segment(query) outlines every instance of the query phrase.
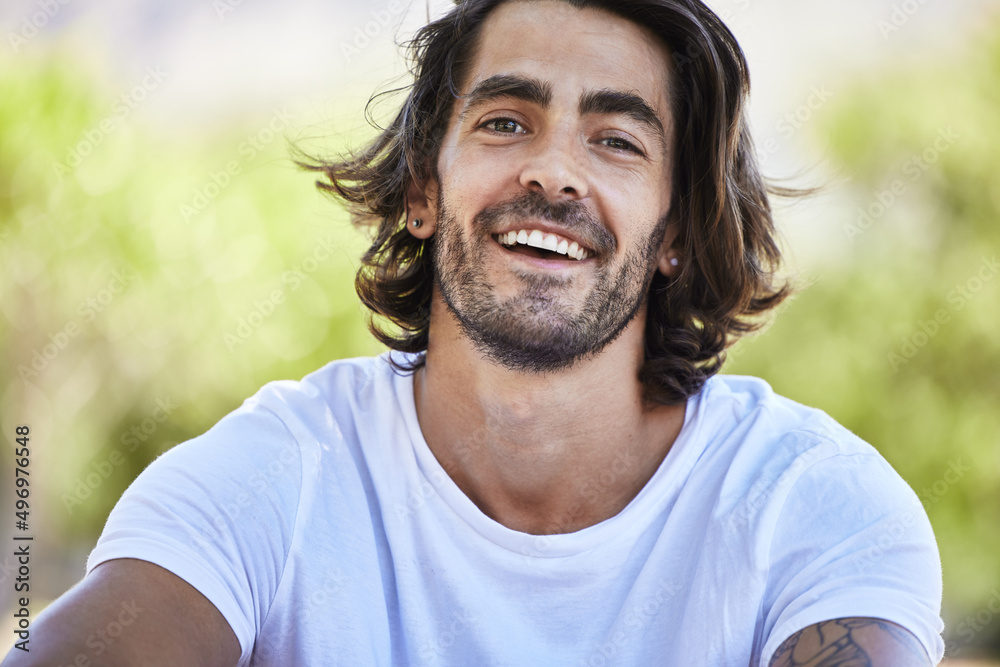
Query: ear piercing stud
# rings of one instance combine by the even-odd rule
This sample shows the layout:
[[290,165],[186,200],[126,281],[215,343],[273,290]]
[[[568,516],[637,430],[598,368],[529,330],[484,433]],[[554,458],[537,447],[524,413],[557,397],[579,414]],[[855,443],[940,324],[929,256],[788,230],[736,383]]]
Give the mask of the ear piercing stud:
[[671,266],[675,267],[679,265],[679,260],[676,258],[671,258],[670,261]]
[[418,219],[414,219],[412,224],[415,229],[419,228],[421,227],[423,223],[421,219],[417,218]]

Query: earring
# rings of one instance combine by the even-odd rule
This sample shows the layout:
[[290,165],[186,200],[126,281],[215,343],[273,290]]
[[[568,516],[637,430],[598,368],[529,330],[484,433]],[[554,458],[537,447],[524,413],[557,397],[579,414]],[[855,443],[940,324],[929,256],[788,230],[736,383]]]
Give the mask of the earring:
[[421,219],[417,218],[413,220],[412,224],[415,229],[417,229],[421,227],[423,223]]
[[679,260],[676,258],[671,258],[670,261],[671,266],[677,267],[679,264]]

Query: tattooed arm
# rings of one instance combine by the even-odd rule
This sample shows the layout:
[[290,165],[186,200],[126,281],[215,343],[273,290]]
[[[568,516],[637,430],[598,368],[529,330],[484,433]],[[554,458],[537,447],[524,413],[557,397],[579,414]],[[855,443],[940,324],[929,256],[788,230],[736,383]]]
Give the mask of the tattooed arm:
[[770,667],[927,667],[932,664],[918,640],[907,630],[891,622],[873,618],[843,618],[823,622],[807,627],[785,640],[777,650],[769,663]]

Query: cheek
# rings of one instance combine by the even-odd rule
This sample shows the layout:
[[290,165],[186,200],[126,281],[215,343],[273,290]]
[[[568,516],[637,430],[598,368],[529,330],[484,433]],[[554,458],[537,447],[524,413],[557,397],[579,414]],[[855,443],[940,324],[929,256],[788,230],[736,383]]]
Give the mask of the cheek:
[[511,159],[500,159],[497,152],[481,148],[477,150],[456,151],[440,162],[439,170],[448,198],[449,206],[455,212],[460,208],[470,215],[474,215],[483,209],[501,200],[518,181],[516,168]]
[[663,233],[660,228],[660,223],[667,209],[660,209],[651,206],[658,200],[648,194],[645,202],[640,197],[630,200],[624,197],[607,202],[603,218],[606,225],[608,225],[618,242],[618,259],[624,261],[631,261],[640,256],[645,257],[653,244],[658,248],[663,237]]
[[616,206],[624,205],[630,208],[641,208],[646,207],[665,211],[670,199],[671,182],[666,172],[667,165],[663,163],[626,163],[603,160],[596,154],[587,164],[588,175],[592,185],[591,190],[609,201],[614,200]]
[[632,248],[649,246],[651,235],[659,231],[660,223],[670,210],[670,187],[653,188],[643,184],[644,186],[618,190],[606,209],[612,220],[618,222],[614,230],[620,242]]

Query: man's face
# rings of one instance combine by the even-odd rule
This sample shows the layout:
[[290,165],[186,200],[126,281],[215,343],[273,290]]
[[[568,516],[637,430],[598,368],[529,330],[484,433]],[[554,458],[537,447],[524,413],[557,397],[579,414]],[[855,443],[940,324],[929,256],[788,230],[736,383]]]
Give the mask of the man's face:
[[672,120],[668,105],[669,53],[652,33],[626,20],[596,9],[580,10],[558,0],[504,3],[488,19],[460,98],[456,101],[439,157],[435,204],[436,222],[435,271],[442,298],[479,351],[510,369],[537,372],[560,368],[600,351],[634,321],[642,324],[647,289],[655,269],[671,272],[664,253],[675,230],[669,227]]

